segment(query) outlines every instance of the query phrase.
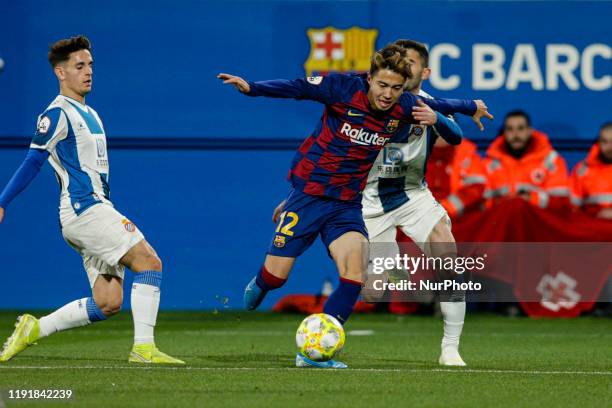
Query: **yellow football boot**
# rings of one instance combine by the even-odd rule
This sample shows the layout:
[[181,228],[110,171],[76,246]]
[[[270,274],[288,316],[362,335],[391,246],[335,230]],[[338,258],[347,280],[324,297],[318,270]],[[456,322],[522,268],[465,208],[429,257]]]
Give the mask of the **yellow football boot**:
[[132,349],[128,361],[132,363],[151,364],[166,364],[185,365],[184,361],[172,357],[158,350],[154,343],[148,344],[135,344]]
[[29,346],[34,344],[40,337],[40,331],[39,320],[33,316],[28,314],[23,315],[18,317],[13,334],[6,341],[0,354],[0,362],[6,362]]

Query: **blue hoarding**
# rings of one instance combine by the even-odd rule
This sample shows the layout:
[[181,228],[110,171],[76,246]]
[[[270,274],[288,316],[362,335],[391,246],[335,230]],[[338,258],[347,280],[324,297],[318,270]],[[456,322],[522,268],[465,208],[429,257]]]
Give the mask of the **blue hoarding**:
[[[532,113],[535,125],[557,138],[592,138],[601,122],[609,119],[612,108],[612,32],[609,27],[612,2],[582,2],[366,1],[131,1],[110,0],[103,4],[65,1],[45,2],[29,0],[14,2],[4,0],[0,12],[0,57],[5,61],[0,83],[3,107],[0,111],[0,136],[30,136],[37,116],[57,92],[55,79],[45,59],[48,45],[59,38],[84,33],[92,39],[96,64],[94,91],[88,100],[101,114],[110,136],[172,137],[177,136],[220,138],[251,137],[305,137],[322,109],[317,104],[247,99],[221,86],[214,76],[223,71],[239,74],[251,79],[292,78],[304,76],[313,49],[332,52],[336,46],[348,59],[347,43],[332,37],[326,43],[308,36],[308,31],[332,27],[339,35],[353,27],[374,31],[373,44],[362,38],[360,52],[368,55],[372,50],[398,38],[414,38],[430,45],[433,76],[425,88],[438,96],[484,98],[498,118],[483,134],[492,138],[505,111],[520,107]],[[468,136],[477,132],[470,126]]]
[[[312,129],[322,110],[316,103],[247,98],[220,84],[215,77],[218,72],[238,73],[250,79],[293,78],[329,68],[360,69],[361,62],[375,48],[401,37],[425,41],[430,47],[433,76],[424,88],[437,96],[483,98],[497,117],[483,135],[493,137],[506,111],[519,107],[532,113],[534,125],[556,138],[592,139],[600,123],[611,119],[612,33],[609,28],[610,2],[537,2],[262,1],[159,1],[53,2],[0,0],[0,136],[32,137],[38,115],[57,94],[57,83],[46,60],[47,45],[60,38],[82,33],[92,39],[95,62],[94,90],[86,101],[100,113],[110,140],[129,137],[145,148],[152,138],[206,138],[211,140],[252,139],[255,147],[264,137],[271,150],[111,150],[111,185],[116,206],[139,225],[165,262],[163,309],[241,307],[241,289],[260,266],[273,229],[270,217],[274,206],[285,196],[288,186],[284,178],[293,153],[274,149],[274,141],[305,137]],[[0,229],[1,288],[0,308],[53,307],[86,293],[89,287],[78,256],[62,240],[56,216],[57,187],[48,165],[27,191],[12,204]],[[319,243],[299,260],[285,292],[315,292],[326,277],[335,277],[335,267]],[[10,148],[0,151],[0,186],[6,182],[26,152]],[[470,122],[463,125],[467,137],[483,137]],[[275,294],[263,305],[269,307],[280,294]]]

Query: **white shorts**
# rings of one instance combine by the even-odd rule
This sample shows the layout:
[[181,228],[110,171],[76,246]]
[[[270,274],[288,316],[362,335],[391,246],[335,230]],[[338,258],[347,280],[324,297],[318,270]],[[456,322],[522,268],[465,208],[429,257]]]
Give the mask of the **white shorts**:
[[445,209],[434,198],[429,189],[421,189],[409,194],[409,201],[392,211],[377,217],[368,218],[364,218],[365,223],[368,230],[370,243],[393,243],[396,239],[396,227],[398,227],[408,236],[424,251],[430,235],[433,229],[442,218],[448,223],[450,229],[451,222]]
[[77,217],[65,222],[62,226],[62,234],[67,243],[72,247],[82,256],[84,264],[92,289],[99,275],[109,275],[124,278],[124,266],[119,264],[119,260],[134,246],[145,238],[137,227],[109,204],[96,204]]

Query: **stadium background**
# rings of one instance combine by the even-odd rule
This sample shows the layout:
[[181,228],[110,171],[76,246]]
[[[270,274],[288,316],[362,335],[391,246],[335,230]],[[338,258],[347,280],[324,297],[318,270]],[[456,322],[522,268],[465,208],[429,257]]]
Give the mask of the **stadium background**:
[[[259,1],[249,2],[151,1],[78,3],[78,7],[59,7],[73,2],[0,1],[0,57],[5,62],[0,78],[0,184],[4,184],[23,158],[38,115],[57,94],[57,84],[45,58],[48,45],[56,39],[82,33],[92,40],[95,61],[94,90],[86,101],[101,114],[109,138],[112,198],[116,205],[142,229],[166,265],[161,309],[240,309],[243,287],[260,265],[272,231],[271,212],[289,188],[284,178],[295,146],[311,131],[322,109],[315,103],[246,98],[222,86],[214,76],[219,72],[237,73],[250,79],[291,78],[305,76],[304,66],[311,47],[306,30],[331,26],[343,29],[355,26],[378,29],[376,48],[400,37],[424,40],[431,46],[450,42],[461,50],[460,58],[442,58],[442,73],[460,76],[460,86],[444,91],[427,84],[425,89],[441,97],[483,98],[497,118],[481,135],[471,123],[463,122],[464,134],[485,144],[494,137],[504,113],[518,107],[531,113],[535,127],[548,133],[573,167],[593,140],[599,125],[610,118],[612,103],[610,96],[612,34],[608,28],[609,2],[561,2],[550,8],[550,2],[453,2],[452,10],[446,2],[344,1]],[[57,187],[48,165],[43,172],[9,208],[0,230],[1,288],[0,308],[53,308],[89,289],[79,258],[62,240],[57,221]],[[477,44],[497,44],[505,53],[504,71],[509,72],[516,44],[533,44],[546,89],[536,90],[527,81],[511,91],[505,84],[493,90],[474,89],[472,51]],[[268,308],[283,294],[294,292],[317,292],[326,277],[335,278],[335,268],[318,242],[298,263],[286,288],[265,300]],[[579,89],[570,89],[562,78],[557,89],[548,89],[546,46],[565,43],[577,51],[580,60],[574,72]],[[593,58],[591,73],[583,51],[593,44],[605,44],[609,56]],[[586,76],[608,79],[608,87],[594,91]]]

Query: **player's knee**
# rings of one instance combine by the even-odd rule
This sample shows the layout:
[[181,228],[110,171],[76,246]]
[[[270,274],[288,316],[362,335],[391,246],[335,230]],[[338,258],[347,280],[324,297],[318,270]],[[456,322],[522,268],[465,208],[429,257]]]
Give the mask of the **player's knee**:
[[265,260],[264,265],[265,268],[268,272],[276,277],[286,279],[289,275],[293,266],[294,258],[283,257],[279,257],[268,255]]
[[96,304],[98,307],[106,317],[112,316],[120,312],[122,305],[123,300],[121,294],[107,294],[107,295],[99,297],[95,299]]
[[365,273],[363,268],[357,267],[353,267],[350,266],[346,267],[339,267],[339,274],[341,278],[350,280],[358,282],[363,282]]
[[163,264],[160,258],[154,253],[148,253],[140,259],[138,263],[139,267],[136,271],[140,272],[145,270],[150,271],[162,272]]
[[364,281],[367,275],[367,270],[368,266],[367,262],[359,258],[361,257],[352,257],[354,258],[345,259],[337,263],[338,272],[340,277],[342,278],[360,282]]
[[448,250],[444,246],[455,246],[455,240],[450,228],[448,224],[444,218],[436,224],[429,235],[428,240],[432,246],[437,247],[432,249],[436,250],[438,246],[446,249],[441,249],[439,250],[446,251]]
[[440,301],[443,302],[447,302],[456,303],[465,302],[466,300],[466,291],[462,290],[449,290],[447,291],[443,291],[439,293]]
[[150,265],[148,269],[151,270],[155,271],[162,272],[163,266],[163,264],[160,258],[156,255],[153,255],[149,257],[149,261]]
[[268,266],[264,264],[265,269],[271,274],[276,277],[281,278],[289,277],[288,276],[290,272],[290,269],[285,266],[281,265],[273,265],[272,267],[268,267]]
[[466,291],[460,290],[456,290],[451,294],[450,299],[451,302],[465,302],[466,300]]
[[122,306],[121,302],[111,302],[113,303],[108,303],[104,309],[102,309],[102,312],[106,315],[104,316],[110,317],[120,312],[121,310],[121,306]]
[[110,317],[117,314],[121,311],[121,304],[123,303],[123,299],[115,297],[111,298],[103,299],[100,303],[96,302],[99,308],[106,317]]

